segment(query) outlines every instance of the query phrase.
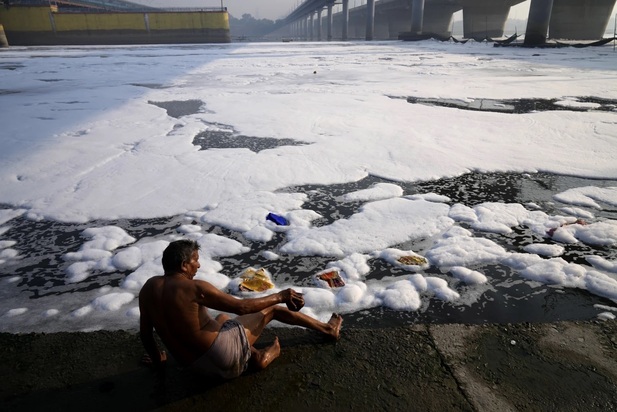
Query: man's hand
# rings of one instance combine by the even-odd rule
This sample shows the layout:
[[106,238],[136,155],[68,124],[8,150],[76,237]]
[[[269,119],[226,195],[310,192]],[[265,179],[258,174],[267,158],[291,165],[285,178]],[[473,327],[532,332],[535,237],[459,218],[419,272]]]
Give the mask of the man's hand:
[[304,300],[302,294],[297,292],[290,288],[280,292],[283,298],[284,303],[286,304],[288,309],[292,311],[299,311],[304,305]]

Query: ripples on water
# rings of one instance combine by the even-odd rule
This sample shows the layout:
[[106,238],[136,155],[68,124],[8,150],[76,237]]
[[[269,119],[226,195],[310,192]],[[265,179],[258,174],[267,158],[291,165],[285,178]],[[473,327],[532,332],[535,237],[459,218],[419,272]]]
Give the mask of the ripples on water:
[[[509,267],[499,264],[472,267],[489,278],[488,286],[466,286],[433,266],[423,273],[447,279],[451,287],[461,294],[461,302],[443,302],[436,298],[423,297],[423,306],[418,312],[399,312],[383,308],[376,308],[347,315],[347,325],[368,326],[414,322],[462,322],[466,323],[563,320],[596,318],[598,311],[593,304],[613,305],[611,301],[593,295],[583,290],[552,287],[525,280]],[[65,253],[78,251],[84,242],[81,233],[87,228],[111,225],[120,227],[135,238],[162,238],[177,233],[178,226],[188,223],[183,216],[154,219],[129,219],[72,224],[46,221],[31,221],[22,216],[9,221],[10,228],[1,238],[18,242],[12,248],[19,251],[20,259],[4,263],[0,277],[8,279],[19,275],[20,280],[10,286],[31,299],[92,290],[106,286],[118,286],[130,272],[98,273],[79,283],[67,283],[65,271],[71,262],[64,261],[62,257]],[[471,207],[484,202],[533,203],[548,214],[559,214],[559,207],[567,206],[553,200],[552,195],[571,188],[585,186],[617,186],[617,181],[584,179],[543,173],[532,174],[502,173],[471,173],[459,177],[419,183],[396,183],[404,189],[404,195],[432,192],[450,197],[450,204],[461,203]],[[238,233],[220,227],[203,225],[203,231],[222,235],[239,241],[250,248],[248,253],[216,259],[223,265],[223,273],[233,276],[249,266],[266,266],[278,284],[291,283],[299,286],[312,285],[312,276],[335,258],[280,255],[280,260],[268,261],[260,255],[262,251],[278,251],[285,241],[284,234],[277,233],[268,243],[251,242]],[[309,198],[303,207],[318,212],[322,217],[312,223],[318,227],[354,215],[363,202],[342,202],[341,195],[367,188],[386,180],[371,176],[360,181],[338,185],[289,187],[284,191],[306,193]],[[525,227],[517,227],[508,235],[478,232],[477,236],[488,238],[510,251],[522,252],[527,244],[553,242],[535,234]],[[563,244],[566,251],[561,257],[567,261],[587,265],[584,255],[597,255],[609,260],[617,260],[616,248],[579,244]],[[366,281],[409,274],[409,272],[391,265],[380,259],[373,259],[368,262],[371,268]],[[423,253],[431,246],[431,239],[420,239],[391,247]],[[598,218],[617,219],[617,210],[589,210]],[[475,231],[461,222],[469,231]]]

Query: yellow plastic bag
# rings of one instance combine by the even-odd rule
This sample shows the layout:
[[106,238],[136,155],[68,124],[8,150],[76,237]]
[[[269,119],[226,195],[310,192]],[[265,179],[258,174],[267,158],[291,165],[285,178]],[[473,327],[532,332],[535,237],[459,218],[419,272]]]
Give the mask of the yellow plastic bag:
[[407,256],[402,256],[397,259],[398,262],[404,265],[414,265],[421,266],[427,264],[428,262],[424,257],[415,255],[405,255]]
[[258,269],[251,268],[245,270],[240,276],[242,280],[239,286],[239,291],[260,292],[265,291],[274,287],[274,284],[270,281],[270,276],[266,269],[262,268]]

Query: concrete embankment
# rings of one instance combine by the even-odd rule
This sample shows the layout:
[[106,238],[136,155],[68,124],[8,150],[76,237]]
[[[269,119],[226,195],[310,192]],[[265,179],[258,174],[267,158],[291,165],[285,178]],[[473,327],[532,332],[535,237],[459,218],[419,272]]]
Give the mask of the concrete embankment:
[[344,410],[367,411],[377,410],[402,411],[522,411],[527,410],[608,411],[617,409],[617,323],[590,321],[535,324],[482,325],[421,325],[384,329],[344,329],[340,342],[326,342],[317,334],[300,329],[268,329],[262,339],[264,344],[271,342],[275,333],[281,338],[282,354],[268,369],[224,383],[207,382],[182,370],[170,360],[164,377],[158,377],[149,369],[138,365],[143,349],[135,332],[102,332],[16,335],[0,334],[2,385],[0,392],[4,410],[131,410],[190,411],[194,410],[235,411],[256,410],[284,411]]

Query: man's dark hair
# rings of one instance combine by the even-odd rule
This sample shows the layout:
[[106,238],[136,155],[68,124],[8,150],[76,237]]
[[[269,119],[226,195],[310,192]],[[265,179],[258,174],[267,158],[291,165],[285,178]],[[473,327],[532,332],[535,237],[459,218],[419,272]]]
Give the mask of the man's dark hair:
[[189,262],[194,251],[198,251],[200,248],[199,244],[195,241],[191,240],[179,240],[170,243],[163,253],[162,258],[162,263],[165,274],[170,274],[175,273],[181,270],[181,265],[186,262]]

